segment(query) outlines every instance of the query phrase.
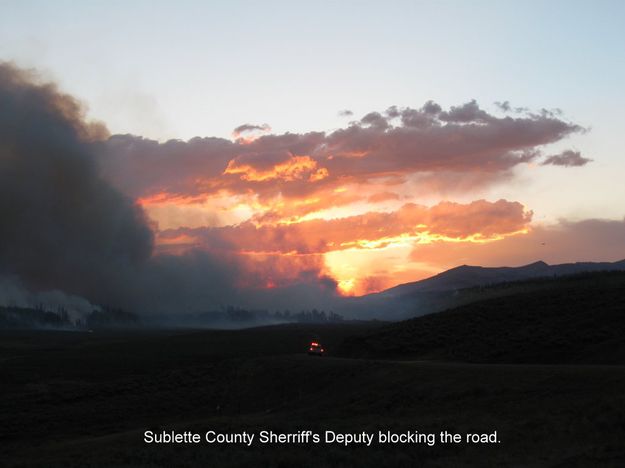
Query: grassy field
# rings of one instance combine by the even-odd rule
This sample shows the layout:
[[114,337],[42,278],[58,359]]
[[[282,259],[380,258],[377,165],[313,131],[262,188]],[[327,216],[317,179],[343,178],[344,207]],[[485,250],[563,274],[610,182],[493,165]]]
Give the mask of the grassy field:
[[[234,331],[71,332],[31,331],[0,333],[0,367],[2,374],[0,409],[0,440],[3,466],[202,466],[219,467],[252,466],[262,467],[499,466],[617,466],[625,464],[625,367],[597,365],[517,365],[340,358],[335,352],[346,337],[357,335],[371,336],[383,323],[346,323],[327,325],[286,325]],[[229,431],[271,429],[282,433],[300,430],[354,432],[383,430],[432,432],[489,433],[497,429],[500,443],[489,445],[381,445],[345,447],[341,445],[185,445],[145,445],[142,432],[149,430]],[[323,358],[307,357],[304,352],[310,338],[321,339],[330,355]]]

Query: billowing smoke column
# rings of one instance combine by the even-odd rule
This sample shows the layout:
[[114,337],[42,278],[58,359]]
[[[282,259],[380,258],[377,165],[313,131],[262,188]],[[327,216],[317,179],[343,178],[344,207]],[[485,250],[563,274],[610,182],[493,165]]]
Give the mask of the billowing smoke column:
[[[262,305],[266,298],[261,291],[242,297],[238,288],[241,269],[240,260],[196,250],[180,255],[153,255],[153,233],[143,210],[130,198],[111,186],[101,175],[94,149],[98,146],[94,142],[109,137],[104,126],[85,122],[82,108],[75,99],[58,91],[54,85],[40,82],[37,75],[5,63],[0,65],[0,274],[6,281],[22,284],[33,291],[59,290],[70,295],[81,296],[94,303],[125,307],[138,312],[183,312],[212,310],[221,304]],[[291,297],[302,294],[298,289],[285,288],[276,295],[276,299],[286,305]],[[319,287],[333,291],[325,282]]]
[[103,301],[114,291],[116,272],[139,266],[149,258],[153,243],[152,235],[142,211],[132,201],[115,190],[99,176],[96,164],[89,152],[90,140],[106,136],[106,129],[101,125],[85,123],[78,103],[72,98],[57,91],[53,85],[36,83],[36,76],[3,63],[0,67],[0,217],[2,224],[0,231],[0,271],[17,275],[30,286],[40,289],[58,288],[73,294],[83,295],[97,301]]

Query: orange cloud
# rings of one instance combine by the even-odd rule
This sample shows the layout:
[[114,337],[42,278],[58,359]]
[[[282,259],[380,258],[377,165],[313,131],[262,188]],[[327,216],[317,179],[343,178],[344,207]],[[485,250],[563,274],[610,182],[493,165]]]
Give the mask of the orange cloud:
[[617,261],[625,258],[625,220],[612,220],[591,219],[577,222],[564,221],[551,225],[532,227],[526,235],[507,237],[499,242],[486,245],[474,244],[451,244],[443,242],[435,242],[425,245],[415,245],[411,254],[411,260],[435,265],[441,270],[465,264],[488,266],[517,266],[540,260],[553,264],[581,261]]
[[305,181],[314,182],[328,177],[328,170],[322,167],[318,167],[317,162],[308,156],[297,156],[289,155],[287,159],[277,162],[270,167],[264,168],[256,166],[251,158],[237,158],[230,161],[223,175],[239,175],[240,180],[256,182],[263,182],[278,179],[289,182],[301,180]]
[[140,197],[135,201],[144,208],[151,205],[172,204],[181,205],[191,205],[201,203],[207,198],[199,195],[193,196],[188,196],[172,194],[165,192],[159,192],[145,197]]
[[209,246],[216,243],[229,245],[232,250],[243,252],[295,254],[321,253],[349,249],[379,249],[401,240],[427,243],[436,240],[468,242],[481,242],[499,239],[511,234],[526,230],[532,216],[520,203],[502,200],[492,203],[482,199],[468,204],[443,202],[429,208],[424,206],[408,203],[398,210],[390,213],[374,212],[338,219],[315,219],[292,224],[256,225],[250,222],[218,228],[176,229],[160,232],[157,238],[158,243],[183,235],[196,239],[197,246]]
[[[556,113],[523,111],[512,114],[495,115],[483,110],[474,101],[445,110],[431,101],[419,109],[391,107],[384,112],[372,112],[343,128],[330,132],[270,134],[270,126],[245,124],[234,130],[233,139],[206,138],[160,143],[129,135],[117,135],[96,146],[102,175],[120,190],[136,199],[159,225],[156,235],[158,252],[181,254],[193,249],[227,253],[241,262],[240,278],[248,286],[280,287],[293,284],[308,272],[318,280],[330,274],[343,292],[359,294],[390,286],[394,281],[408,281],[437,268],[434,263],[408,258],[412,249],[443,244],[452,250],[464,246],[491,245],[529,231],[532,213],[518,202],[477,200],[470,203],[441,202],[430,207],[404,201],[423,199],[433,202],[461,195],[465,201],[468,194],[514,177],[514,167],[528,163],[556,164],[565,167],[588,162],[580,155],[565,152],[560,159],[544,158],[544,146],[585,130]],[[394,260],[373,253],[399,251]],[[371,261],[358,257],[355,252],[369,252]],[[372,203],[387,211],[371,212]]]
[[368,197],[368,201],[371,203],[378,203],[390,200],[397,200],[399,199],[399,195],[395,193],[389,192],[378,192]]

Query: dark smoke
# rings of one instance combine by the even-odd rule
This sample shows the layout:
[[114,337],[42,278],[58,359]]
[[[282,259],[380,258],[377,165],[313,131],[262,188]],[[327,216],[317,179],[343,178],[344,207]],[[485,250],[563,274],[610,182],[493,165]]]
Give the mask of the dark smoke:
[[39,289],[57,289],[102,301],[111,293],[116,272],[140,265],[150,257],[153,243],[152,234],[142,210],[128,198],[115,190],[99,176],[95,160],[90,154],[90,140],[107,136],[103,125],[85,123],[80,105],[70,96],[62,94],[52,84],[40,84],[32,73],[19,70],[7,64],[0,64],[0,217],[2,224],[0,231],[0,268],[3,273],[15,273],[30,286]]
[[545,159],[542,165],[554,165],[559,166],[572,167],[583,166],[592,161],[592,159],[582,157],[580,151],[566,150],[561,153],[556,155],[552,155]]
[[[21,70],[8,63],[0,63],[0,278],[10,278],[10,284],[22,284],[31,292],[60,290],[69,295],[83,297],[95,304],[119,306],[141,313],[169,313],[214,310],[221,305],[269,306],[274,298],[282,305],[292,301],[302,293],[293,287],[274,292],[250,291],[244,297],[237,285],[243,268],[238,259],[215,255],[205,251],[190,251],[183,255],[153,255],[153,232],[142,209],[130,198],[111,186],[101,174],[96,154],[97,142],[109,137],[104,125],[85,122],[83,109],[75,99],[61,92],[52,84],[41,82],[35,73]],[[0,305],[10,299],[0,296]]]

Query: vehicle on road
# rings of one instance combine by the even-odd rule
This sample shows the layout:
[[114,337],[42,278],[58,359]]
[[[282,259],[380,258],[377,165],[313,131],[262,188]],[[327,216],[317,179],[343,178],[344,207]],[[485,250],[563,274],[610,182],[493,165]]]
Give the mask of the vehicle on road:
[[308,351],[308,355],[321,357],[323,356],[325,351],[324,349],[318,341],[312,341],[310,344]]

